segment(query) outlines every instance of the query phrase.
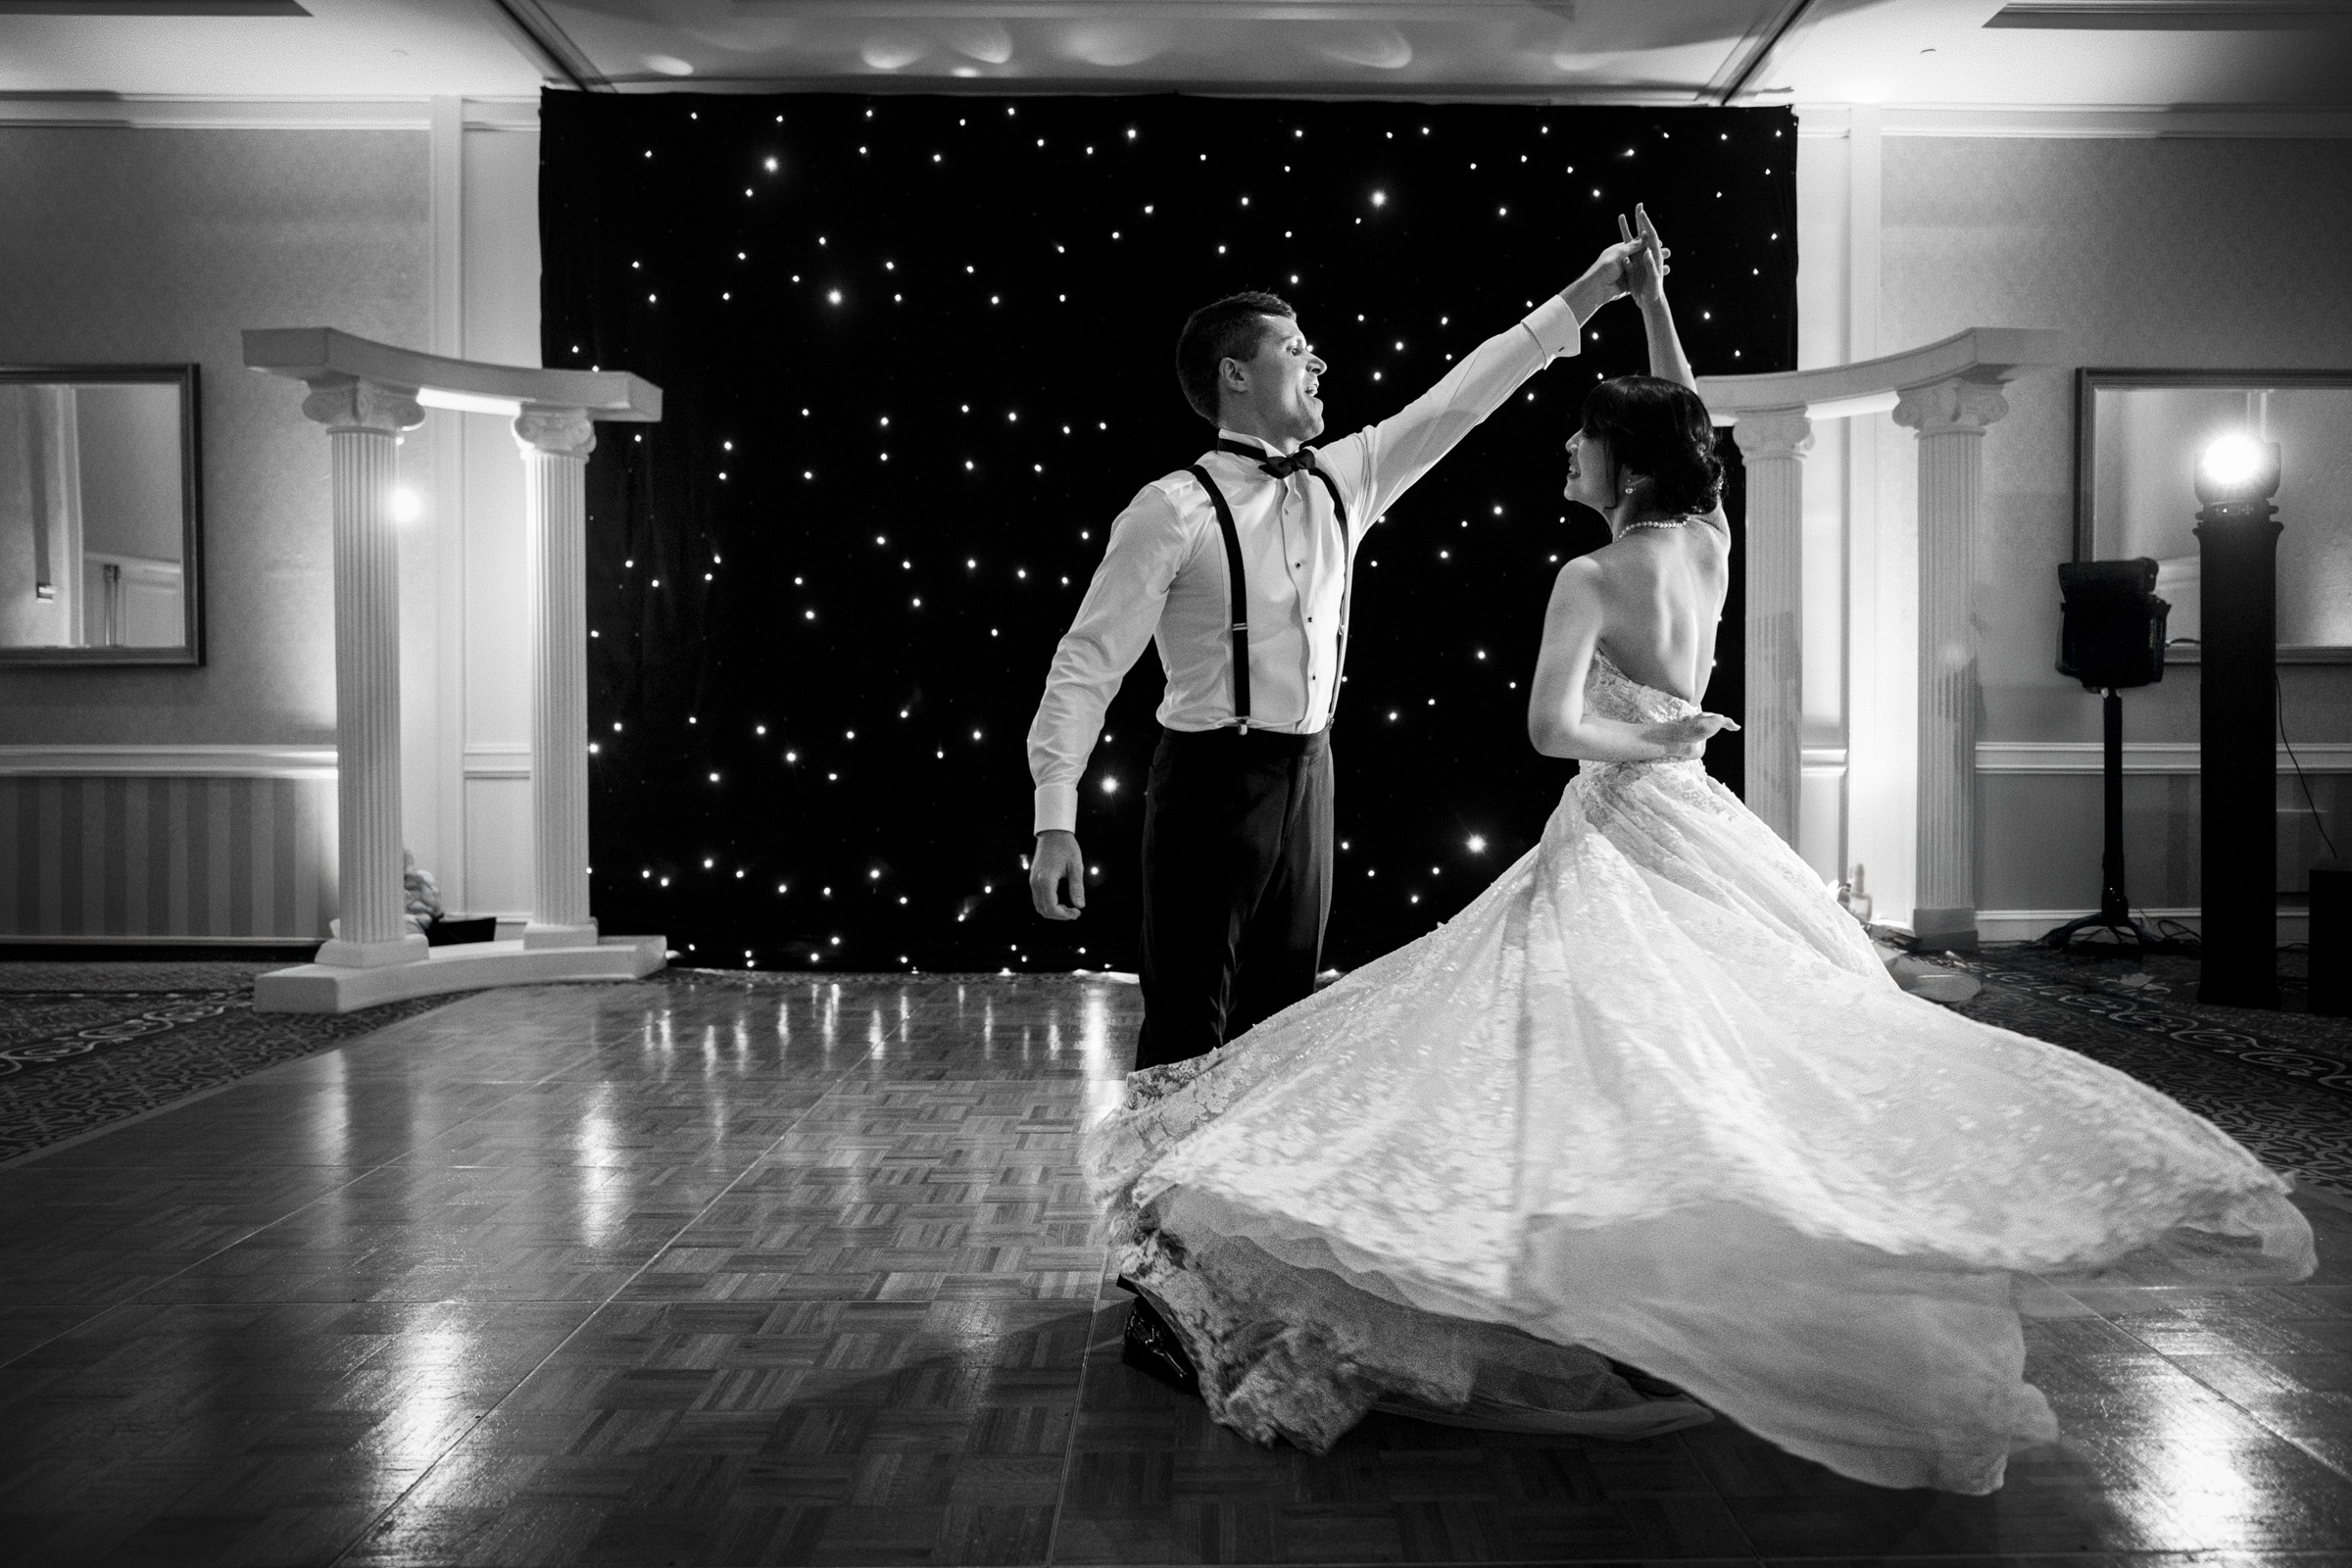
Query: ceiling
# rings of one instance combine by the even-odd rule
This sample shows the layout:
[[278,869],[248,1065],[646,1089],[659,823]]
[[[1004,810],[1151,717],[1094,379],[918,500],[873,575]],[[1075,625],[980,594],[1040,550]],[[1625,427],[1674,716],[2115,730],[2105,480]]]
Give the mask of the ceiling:
[[1600,103],[1779,103],[1955,107],[2323,109],[2352,103],[2352,0],[0,0],[0,96],[235,99],[531,98],[544,83],[601,90],[955,89],[1152,90],[1172,87],[1291,94],[1529,99]]

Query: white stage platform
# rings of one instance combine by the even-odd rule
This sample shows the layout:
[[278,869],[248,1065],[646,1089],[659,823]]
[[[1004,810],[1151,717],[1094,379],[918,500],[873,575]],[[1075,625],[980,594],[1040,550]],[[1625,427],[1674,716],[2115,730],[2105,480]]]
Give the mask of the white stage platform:
[[350,968],[312,963],[262,974],[255,982],[254,1004],[256,1011],[340,1013],[391,1001],[495,987],[569,981],[637,979],[658,971],[667,963],[664,937],[642,935],[605,938],[594,947],[527,949],[521,939],[432,948],[425,961],[368,968]]

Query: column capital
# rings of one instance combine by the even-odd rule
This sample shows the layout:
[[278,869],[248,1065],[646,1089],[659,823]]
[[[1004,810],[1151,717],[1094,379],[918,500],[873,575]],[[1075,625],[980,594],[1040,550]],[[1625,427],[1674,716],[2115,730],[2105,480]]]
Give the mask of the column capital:
[[1739,418],[1732,432],[1744,461],[1751,464],[1761,460],[1798,458],[1809,448],[1813,439],[1812,423],[1801,407],[1744,413]]
[[522,413],[514,420],[514,432],[519,446],[525,451],[585,460],[595,448],[596,440],[594,424],[581,410],[532,410]]
[[1956,433],[1979,434],[2005,416],[2009,409],[1999,385],[1956,377],[1901,391],[1891,416],[1896,424],[1916,429],[1921,436]]
[[391,434],[422,424],[424,416],[414,389],[389,386],[349,376],[333,375],[306,381],[309,390],[302,407],[307,418],[325,425],[331,431],[361,430]]

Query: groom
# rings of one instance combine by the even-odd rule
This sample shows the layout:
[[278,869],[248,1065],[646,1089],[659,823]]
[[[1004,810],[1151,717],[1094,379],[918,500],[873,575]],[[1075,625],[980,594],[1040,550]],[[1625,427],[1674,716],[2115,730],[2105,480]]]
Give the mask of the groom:
[[1271,293],[1240,293],[1195,311],[1179,335],[1176,369],[1187,403],[1218,431],[1214,450],[1145,487],[1114,521],[1102,563],[1055,656],[1027,740],[1036,800],[1029,888],[1047,919],[1077,919],[1085,906],[1085,861],[1075,833],[1078,788],[1108,704],[1147,641],[1155,641],[1166,678],[1145,812],[1140,975],[1145,1011],[1136,1064],[1144,1068],[1201,1055],[1312,992],[1332,895],[1333,782],[1329,739],[1348,638],[1352,561],[1368,529],[1447,451],[1551,359],[1577,353],[1580,324],[1622,292],[1626,260],[1646,242],[1612,244],[1575,282],[1468,355],[1427,392],[1388,418],[1318,450],[1302,446],[1325,428],[1319,382],[1324,370],[1288,303]]

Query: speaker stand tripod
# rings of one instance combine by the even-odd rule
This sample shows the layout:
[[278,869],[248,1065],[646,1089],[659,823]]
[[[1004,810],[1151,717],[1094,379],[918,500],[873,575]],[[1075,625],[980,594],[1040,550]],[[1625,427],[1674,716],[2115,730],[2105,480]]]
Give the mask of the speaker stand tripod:
[[2125,887],[2122,808],[2122,703],[2118,689],[2108,686],[2103,693],[2104,760],[2104,841],[2101,903],[2097,912],[2073,920],[2043,935],[2038,941],[2051,949],[2121,946],[2082,938],[2084,933],[2104,928],[2131,942],[2140,954],[2180,954],[2194,951],[2190,946],[2163,936],[2132,916]]

